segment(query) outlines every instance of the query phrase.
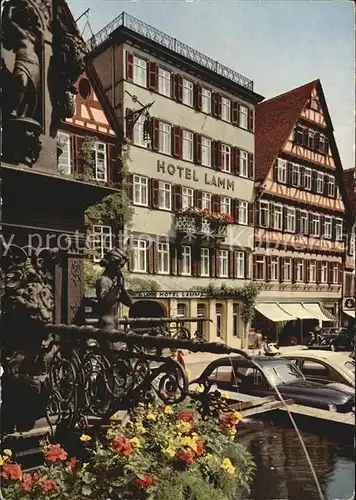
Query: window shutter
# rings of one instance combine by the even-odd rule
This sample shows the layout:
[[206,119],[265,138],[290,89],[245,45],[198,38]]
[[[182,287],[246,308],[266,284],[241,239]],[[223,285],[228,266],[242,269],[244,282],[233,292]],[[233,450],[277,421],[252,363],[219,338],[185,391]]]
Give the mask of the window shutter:
[[217,141],[215,142],[216,146],[216,169],[221,170],[222,166],[222,145],[221,141]]
[[253,153],[248,153],[248,178],[254,180],[254,157]]
[[326,156],[329,152],[329,142],[328,138],[325,137],[325,146],[324,151]]
[[316,260],[316,281],[319,285],[321,283],[322,265],[322,261],[318,260],[317,262]]
[[176,74],[175,77],[175,98],[178,102],[182,102],[183,98],[183,79],[182,75]]
[[316,193],[317,187],[317,172],[313,170],[312,173],[312,186],[311,184],[312,190],[315,194]]
[[326,174],[324,174],[324,180],[323,193],[326,198],[328,195],[329,176]]
[[114,181],[116,174],[116,164],[114,150],[114,145],[111,144],[107,144],[107,166],[108,164],[107,173],[107,179],[108,183],[113,183],[116,181]]
[[245,279],[250,279],[250,254],[246,252],[244,252],[244,265],[245,275]]
[[278,160],[276,160],[273,166],[273,180],[277,182],[278,180]]
[[218,148],[217,141],[212,141],[211,144],[211,167],[215,169],[217,168],[218,150]]
[[257,278],[257,255],[253,254],[253,279],[256,280]]
[[304,186],[305,174],[305,167],[301,166],[299,167],[300,169],[300,185],[303,189]]
[[194,277],[198,277],[199,275],[198,265],[200,261],[200,256],[198,252],[198,248],[196,245],[192,247],[192,276]]
[[279,282],[283,282],[284,280],[284,275],[285,259],[284,257],[280,257],[279,260]]
[[320,218],[320,237],[322,238],[324,237],[324,233],[325,227],[324,228],[325,221],[325,217],[321,215]]
[[232,278],[237,278],[237,260],[238,252],[239,251],[235,250],[230,252],[232,252]]
[[158,151],[159,147],[159,121],[157,118],[153,118],[151,119],[152,137],[152,149],[156,151]]
[[273,229],[274,227],[274,204],[272,203],[270,203],[269,208],[269,228]]
[[208,250],[210,250],[210,267],[211,277],[216,277],[216,263],[215,254],[216,250],[212,248]]
[[150,206],[152,206],[152,208],[158,208],[159,204],[159,181],[155,179],[150,179],[149,181],[151,194],[150,201],[151,201]]
[[127,52],[126,50],[126,80],[130,82],[134,81],[133,80],[133,55],[131,52]]
[[220,196],[218,195],[213,195],[212,200],[212,208],[214,213],[220,213]]
[[320,134],[319,132],[315,132],[314,137],[314,148],[315,150],[319,150],[320,144]]
[[194,193],[194,206],[197,208],[202,208],[202,191],[198,190],[195,190]]
[[266,276],[266,281],[270,281],[271,279],[271,256],[266,256],[266,265],[267,269]]
[[182,274],[183,266],[183,261],[182,248],[179,244],[176,249],[177,267],[177,274],[180,275]]
[[176,74],[172,73],[171,74],[171,98],[176,99]]
[[131,174],[129,174],[127,178],[127,195],[130,201],[133,202],[133,175]]
[[248,113],[248,130],[252,132],[254,132],[254,110],[253,108],[249,108]]
[[231,213],[233,218],[236,223],[239,223],[239,200],[237,199],[232,199],[231,202]]
[[286,230],[287,228],[287,207],[283,207],[283,230]]
[[219,249],[215,249],[215,256],[214,254],[215,260],[215,273],[216,277],[219,277],[220,273],[220,251]]
[[212,99],[213,105],[212,114],[217,118],[221,118],[222,104],[221,94],[215,92],[215,93],[212,94]]
[[305,259],[304,262],[304,282],[307,283],[309,282],[309,276],[310,264],[310,260]]
[[197,164],[201,164],[202,160],[202,150],[201,139],[201,135],[197,133],[195,133],[194,136],[194,162]]
[[148,89],[154,91],[158,90],[158,65],[156,62],[150,61],[147,65],[147,73]]
[[327,264],[328,278],[328,284],[332,284],[333,282],[333,267],[332,262],[328,262]]
[[134,111],[130,109],[127,108],[126,111],[126,138],[130,140],[133,140],[133,127],[134,129],[133,115]]
[[234,252],[230,250],[228,252],[228,276],[229,278],[233,278],[234,276]]
[[335,241],[336,241],[336,221],[333,217],[332,219],[332,240]]
[[238,147],[234,147],[233,150],[233,173],[236,175],[240,175],[240,150]]
[[177,256],[176,245],[171,243],[170,243],[169,247],[170,255],[169,253],[170,263],[170,274],[172,275],[176,275],[177,273]]
[[231,123],[236,126],[238,125],[238,120],[239,116],[238,111],[238,102],[234,101],[231,106]]
[[309,129],[305,128],[303,130],[303,146],[308,147],[308,143],[309,135],[308,130]]
[[148,268],[148,272],[149,274],[153,274],[154,272],[154,261],[153,248],[153,244],[151,243],[152,244],[148,244],[147,253]]
[[84,173],[84,163],[82,158],[81,157],[83,144],[84,142],[84,137],[78,136],[76,134],[75,139],[75,148],[76,154],[75,159],[76,159],[75,163],[75,167],[74,171],[77,173]]
[[202,86],[198,83],[194,85],[194,107],[199,110],[203,109],[202,108]]
[[155,241],[152,242],[153,260],[153,270],[154,274],[157,274],[159,269],[158,255],[157,242]]
[[294,283],[296,282],[297,272],[297,260],[296,258],[292,258],[292,282]]
[[338,284],[340,284],[340,286],[343,282],[343,268],[342,264],[338,263]]
[[218,106],[217,113],[218,111],[217,117],[220,118],[221,118],[222,112],[222,98],[221,94],[218,93],[217,96],[217,108]]
[[295,234],[300,234],[300,210],[298,209],[297,208],[295,212],[296,222],[296,229]]
[[254,212],[254,206],[255,206],[254,202],[252,202],[248,204],[248,223],[250,226],[254,226],[254,219],[255,221]]
[[177,158],[181,158],[182,156],[182,128],[178,126],[173,126],[172,137],[172,155]]
[[182,189],[181,185],[174,185],[173,188],[173,203],[172,203],[174,211],[175,210],[180,210],[182,207]]
[[288,185],[292,185],[292,164],[291,162],[287,162],[287,177],[286,181],[287,180],[286,184]]

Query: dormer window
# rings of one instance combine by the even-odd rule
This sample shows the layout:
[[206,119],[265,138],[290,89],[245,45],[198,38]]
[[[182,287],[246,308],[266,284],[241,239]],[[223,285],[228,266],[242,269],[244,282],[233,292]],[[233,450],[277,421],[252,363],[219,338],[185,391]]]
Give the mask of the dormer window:
[[310,108],[314,110],[314,111],[318,111],[319,113],[320,109],[320,105],[318,100],[316,99],[311,99],[310,104]]

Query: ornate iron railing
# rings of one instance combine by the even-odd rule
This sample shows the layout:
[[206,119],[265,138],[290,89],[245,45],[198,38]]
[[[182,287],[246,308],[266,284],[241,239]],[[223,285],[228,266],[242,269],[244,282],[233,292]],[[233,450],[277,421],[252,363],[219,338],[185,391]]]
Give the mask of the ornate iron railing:
[[194,238],[197,236],[208,239],[225,239],[227,236],[227,225],[224,223],[220,223],[217,221],[212,221],[206,218],[199,218],[186,214],[177,214],[175,222],[175,228],[178,233],[189,238]]
[[249,90],[253,91],[253,81],[233,70],[223,65],[180,41],[161,31],[131,16],[123,11],[119,16],[107,25],[95,35],[87,42],[88,49],[91,51],[95,49],[108,39],[118,28],[122,26],[135,32],[184,57],[196,63]]

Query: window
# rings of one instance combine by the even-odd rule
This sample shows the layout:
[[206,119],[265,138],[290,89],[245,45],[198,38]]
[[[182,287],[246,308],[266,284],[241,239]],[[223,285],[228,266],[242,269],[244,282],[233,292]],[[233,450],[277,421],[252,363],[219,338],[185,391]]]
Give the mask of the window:
[[103,258],[105,253],[112,248],[113,239],[112,234],[112,230],[110,226],[94,225],[93,230],[92,237],[94,254],[93,258],[94,262],[99,262]]
[[182,187],[182,208],[191,207],[194,205],[193,198],[193,190],[192,188]]
[[222,316],[223,308],[222,304],[216,304],[216,335],[217,337],[221,337],[222,323]]
[[211,139],[204,137],[201,138],[202,152],[202,165],[211,167]]
[[229,145],[223,144],[221,146],[221,170],[227,172],[231,172],[231,148]]
[[170,97],[171,95],[171,73],[168,71],[161,68],[159,68],[158,75],[158,90],[160,94]]
[[186,304],[182,303],[178,303],[177,306],[177,317],[186,317],[187,315],[186,308],[187,310]]
[[189,106],[193,106],[193,84],[191,81],[184,79],[183,80],[183,103]]
[[310,108],[316,111],[319,111],[319,104],[318,100],[314,99],[312,99],[310,103]]
[[203,192],[202,195],[202,209],[204,209],[210,211],[211,211],[212,207],[212,195],[209,193]]
[[240,150],[240,176],[243,177],[248,177],[248,154],[246,151]]
[[329,176],[328,181],[328,196],[333,197],[335,196],[335,178],[333,176]]
[[279,277],[279,261],[278,257],[271,257],[270,260],[270,280],[273,281],[278,281]]
[[231,199],[228,197],[223,197],[223,195],[220,199],[220,213],[225,214],[231,215]]
[[290,257],[286,257],[285,259],[284,257],[283,272],[283,281],[291,281],[292,277],[292,262]]
[[219,253],[219,276],[222,277],[228,277],[228,250],[220,250]]
[[298,144],[303,145],[304,133],[304,128],[299,125],[297,125],[295,129],[295,140],[296,144]]
[[146,206],[148,205],[148,179],[149,178],[140,176],[134,175],[133,182],[133,203],[137,205]]
[[70,146],[70,135],[62,132],[58,132],[57,139],[57,147],[61,148],[62,152],[58,160],[58,166],[63,174],[69,175],[71,172]]
[[138,85],[140,85],[146,87],[147,85],[147,62],[143,59],[140,58],[134,55],[133,60],[133,82]]
[[287,179],[287,164],[286,160],[280,159],[278,157],[277,162],[277,181],[281,183],[286,183]]
[[171,125],[163,122],[159,122],[159,152],[167,154],[171,154]]
[[311,183],[312,178],[311,169],[309,168],[305,168],[304,173],[304,186],[306,190],[311,190],[311,186],[312,182]]
[[145,137],[146,136],[145,131],[144,122],[145,124],[146,117],[142,114],[141,114],[134,125],[133,134],[134,143],[137,145],[147,147],[149,142]]
[[286,227],[286,231],[294,233],[296,228],[296,220],[295,209],[291,207],[287,207],[287,212]]
[[238,304],[233,304],[233,335],[234,337],[238,337],[239,335],[239,318],[238,314],[239,312],[239,308]]
[[159,182],[158,203],[158,207],[161,209],[167,210],[171,210],[171,204],[172,196],[171,191],[172,187],[170,183],[161,182]]
[[332,282],[333,284],[337,284],[339,280],[339,267],[338,263],[333,263],[332,266]]
[[335,229],[336,241],[342,241],[343,237],[343,223],[342,219],[335,219]]
[[95,180],[100,181],[107,181],[107,160],[106,143],[96,142],[92,150],[93,158],[95,162]]
[[182,275],[186,276],[190,276],[191,274],[191,247],[187,246],[183,246],[182,249]]
[[283,209],[282,205],[274,205],[274,223],[273,225],[274,229],[278,230],[282,230],[283,226]]
[[311,283],[315,283],[316,281],[316,261],[312,261],[314,260],[310,261],[309,262],[309,272],[308,281]]
[[158,243],[157,245],[158,273],[161,274],[169,274],[169,244],[167,243]]
[[[200,318],[205,318],[205,304],[198,303],[197,306],[197,317]],[[201,337],[201,340],[204,336],[204,323],[203,321],[199,321],[197,324],[197,331],[200,339]]]
[[185,160],[189,161],[193,161],[193,133],[189,131],[183,129],[182,134],[182,141],[183,145],[182,150],[182,158]]
[[319,172],[317,174],[317,180],[316,189],[317,193],[322,194],[323,194],[324,190],[324,174]]
[[205,88],[202,88],[202,111],[208,114],[212,113],[211,112],[211,91]]
[[201,248],[201,266],[200,273],[202,277],[208,277],[210,274],[210,258],[209,249],[207,248]]
[[238,211],[239,218],[238,220],[239,224],[246,225],[248,224],[248,202],[239,200],[239,204]]
[[351,256],[355,255],[355,246],[356,240],[355,235],[354,233],[350,235],[350,237],[349,252]]
[[300,211],[300,216],[299,214],[300,220],[299,218],[300,230],[300,234],[305,235],[309,234],[309,223],[308,212],[304,211]]
[[320,216],[316,214],[311,214],[311,236],[320,236]]
[[239,108],[239,126],[244,129],[248,129],[248,108],[244,106],[240,105]]
[[303,282],[304,280],[304,261],[301,259],[297,259],[296,266],[296,281],[299,282]]
[[260,280],[264,280],[265,278],[265,257],[262,255],[257,255],[255,261],[255,279]]
[[269,203],[265,201],[260,201],[260,207],[259,211],[260,225],[262,227],[269,227]]
[[326,262],[322,262],[321,269],[321,283],[327,283],[328,273],[327,274],[328,269],[327,264]]
[[324,222],[323,235],[325,238],[330,239],[332,236],[332,218],[328,216],[325,216],[324,218]]
[[321,133],[319,139],[319,146],[318,150],[322,153],[326,152],[325,151],[325,145],[326,141],[325,140],[325,135],[324,137]]
[[301,185],[300,184],[300,169],[299,165],[293,164],[292,167],[292,185],[297,186]]
[[309,130],[308,133],[308,146],[310,149],[314,149],[314,131]]
[[243,252],[237,252],[236,257],[236,277],[239,278],[244,278],[245,276],[245,253]]
[[231,121],[231,100],[224,97],[222,97],[221,102],[221,119],[229,122]]
[[143,240],[133,240],[133,272],[147,272],[147,241]]

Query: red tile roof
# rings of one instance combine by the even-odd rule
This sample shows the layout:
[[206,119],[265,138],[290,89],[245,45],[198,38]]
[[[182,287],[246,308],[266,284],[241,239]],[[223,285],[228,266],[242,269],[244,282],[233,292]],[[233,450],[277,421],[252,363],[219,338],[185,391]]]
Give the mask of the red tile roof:
[[352,211],[352,215],[355,215],[356,203],[356,190],[355,192],[356,186],[356,179],[355,175],[356,173],[355,168],[349,168],[351,169],[343,170],[343,178],[346,194],[348,199],[349,205]]
[[311,82],[280,95],[262,102],[256,106],[255,134],[256,148],[255,160],[257,181],[264,181],[269,171],[273,165],[277,156],[283,147],[291,133],[293,128],[308,100],[314,87],[321,81],[315,80]]

